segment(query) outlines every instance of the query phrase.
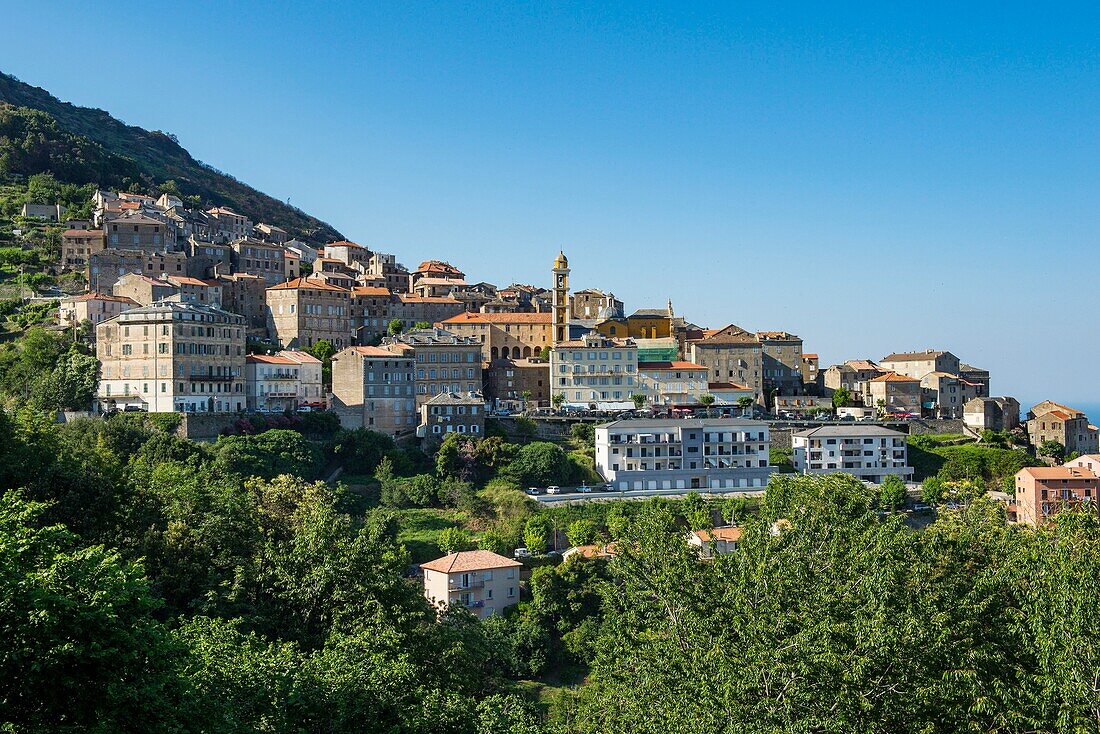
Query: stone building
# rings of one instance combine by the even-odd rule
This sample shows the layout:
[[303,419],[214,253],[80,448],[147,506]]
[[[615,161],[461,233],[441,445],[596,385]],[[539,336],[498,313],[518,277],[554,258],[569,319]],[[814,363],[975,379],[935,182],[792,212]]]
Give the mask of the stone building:
[[646,397],[649,406],[690,406],[699,405],[702,396],[709,393],[708,377],[710,372],[707,367],[684,361],[673,361],[669,362],[638,362],[638,392]]
[[132,299],[109,294],[103,294],[90,292],[79,295],[66,297],[60,300],[59,307],[59,323],[64,326],[76,325],[86,320],[96,324],[116,316],[123,311],[142,305]]
[[882,369],[918,379],[932,372],[942,372],[955,375],[959,374],[960,368],[959,358],[947,351],[929,349],[922,352],[913,352],[893,353],[879,361],[879,365]]
[[528,406],[545,407],[550,405],[550,363],[540,358],[514,359],[513,358],[492,360],[483,369],[484,396],[488,402],[496,408],[504,408],[520,410]]
[[919,417],[921,413],[922,390],[920,380],[891,372],[875,378],[866,383],[867,391],[864,401],[865,406],[887,415],[902,417],[907,416]]
[[153,412],[232,412],[245,410],[246,404],[244,387],[245,333],[243,318],[207,305],[166,300],[128,310],[96,326],[96,354],[101,363],[101,376],[95,399],[95,409],[100,412],[131,409]]
[[964,405],[963,416],[965,423],[974,430],[980,431],[988,429],[998,431],[1011,431],[1018,427],[1020,422],[1020,404],[1014,397],[976,397],[971,399]]
[[179,287],[167,280],[138,273],[128,273],[117,280],[112,289],[115,296],[127,298],[134,301],[143,306],[147,306],[179,293]]
[[108,248],[89,257],[87,278],[90,290],[100,292],[111,290],[118,279],[125,274],[136,272],[152,277],[158,277],[163,274],[186,275],[187,257],[183,252],[146,252],[138,250],[125,250]]
[[267,338],[267,326],[268,328],[266,281],[257,275],[241,274],[218,275],[214,280],[221,286],[222,309],[244,317],[249,339],[263,340]]
[[491,361],[502,358],[518,359],[539,356],[542,349],[552,346],[553,314],[549,312],[531,313],[503,313],[497,314],[464,312],[440,321],[437,325],[460,336],[473,337],[481,344],[482,361]]
[[439,393],[420,406],[420,425],[418,429],[419,436],[440,440],[450,433],[468,434],[479,438],[483,436],[485,423],[485,400],[478,392],[468,393]]
[[1050,401],[1044,401],[1032,407],[1028,415],[1027,427],[1030,443],[1037,449],[1046,441],[1056,442],[1064,446],[1067,453],[1094,454],[1098,452],[1098,428],[1090,423],[1088,417],[1081,411]]
[[687,342],[688,361],[706,367],[709,372],[709,381],[719,383],[734,383],[750,386],[758,403],[763,398],[763,362],[762,345],[755,335],[735,325],[729,325],[724,328],[704,331],[699,339]]
[[314,278],[300,278],[267,288],[268,333],[281,347],[308,349],[321,340],[327,340],[338,350],[351,343],[350,311],[351,292],[347,289],[325,283]]
[[283,246],[249,238],[234,241],[231,245],[233,253],[233,271],[239,273],[245,273],[260,276],[271,286],[287,281],[285,257],[286,250]]
[[105,249],[105,233],[99,230],[77,229],[68,229],[61,234],[61,269],[84,271],[87,267],[90,257],[95,254],[101,252]]
[[140,214],[124,216],[107,221],[104,226],[106,237],[106,247],[114,249],[141,250],[147,252],[156,252],[171,251],[176,249],[175,231],[164,221]]
[[436,395],[449,393],[464,394],[479,392],[482,387],[482,367],[480,343],[470,337],[462,337],[439,328],[406,331],[396,336],[385,338],[381,346],[394,352],[413,356],[416,362],[415,388],[417,407],[421,406]]
[[760,331],[756,336],[761,345],[761,365],[764,391],[769,395],[776,394],[788,396],[803,394],[805,390],[802,371],[803,361],[803,340],[797,336],[784,331]]
[[350,429],[364,428],[392,435],[401,435],[414,432],[418,421],[414,391],[415,361],[412,356],[401,355],[380,347],[354,346],[340,351],[332,359],[333,402],[332,409],[337,413],[343,426]]

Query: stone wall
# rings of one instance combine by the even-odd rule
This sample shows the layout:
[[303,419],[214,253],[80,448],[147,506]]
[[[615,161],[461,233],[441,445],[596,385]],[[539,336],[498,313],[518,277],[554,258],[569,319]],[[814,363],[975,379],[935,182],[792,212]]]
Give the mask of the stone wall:
[[236,413],[182,413],[180,423],[177,432],[178,436],[198,441],[213,441],[220,435],[224,429],[231,428],[242,416]]

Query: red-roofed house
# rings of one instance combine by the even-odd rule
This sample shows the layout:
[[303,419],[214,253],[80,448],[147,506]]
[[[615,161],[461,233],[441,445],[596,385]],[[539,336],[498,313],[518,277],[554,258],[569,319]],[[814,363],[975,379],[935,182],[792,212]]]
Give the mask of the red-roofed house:
[[298,350],[285,350],[272,355],[253,354],[247,356],[245,366],[247,403],[249,410],[261,412],[282,412],[296,409],[300,406],[323,407],[325,403],[322,391],[322,362],[308,353]]
[[723,527],[717,527],[710,530],[695,530],[688,533],[687,540],[688,545],[699,549],[701,557],[710,558],[716,555],[725,555],[736,551],[742,536],[742,531],[740,527],[727,526]]
[[1087,503],[1096,511],[1098,479],[1095,473],[1084,467],[1058,466],[1054,467],[1027,467],[1019,471],[1015,477],[1016,503],[1016,516],[1017,522],[1033,525],[1044,523],[1062,508]]
[[425,597],[440,609],[455,605],[464,606],[480,618],[485,618],[519,603],[521,563],[490,551],[475,550],[454,553],[421,565],[424,576],[423,584]]

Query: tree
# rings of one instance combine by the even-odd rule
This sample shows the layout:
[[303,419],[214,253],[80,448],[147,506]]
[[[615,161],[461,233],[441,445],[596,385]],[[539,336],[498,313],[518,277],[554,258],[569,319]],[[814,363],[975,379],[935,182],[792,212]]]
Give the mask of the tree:
[[520,484],[526,486],[538,486],[542,487],[557,484],[562,484],[568,479],[569,463],[561,447],[549,442],[533,442],[522,447],[518,452],[508,468],[508,474]]
[[876,412],[879,417],[882,417],[886,415],[887,403],[885,399],[878,399],[876,402]]
[[520,394],[521,399],[523,400],[524,406],[524,410],[530,410],[530,402],[532,398],[532,392],[529,390],[523,390]]
[[755,402],[751,396],[743,396],[737,399],[738,406],[740,407],[743,415],[748,414]]
[[711,407],[715,402],[715,398],[712,394],[708,393],[704,393],[699,396],[699,402],[706,410],[707,415],[709,416]]
[[906,502],[907,494],[906,482],[896,475],[888,475],[883,480],[879,488],[879,505],[882,509],[891,510],[895,510]]
[[392,319],[388,325],[388,333],[392,336],[396,336],[402,333],[404,326],[403,322],[399,319]]
[[746,498],[742,496],[736,496],[725,501],[723,505],[723,517],[728,523],[736,525],[744,521],[748,518],[748,502]]
[[543,346],[539,351],[539,358],[544,361],[549,361],[551,357],[551,348],[547,346]]
[[848,406],[851,399],[850,391],[846,388],[842,387],[834,391],[832,398],[832,404],[835,410],[836,409]]
[[1039,456],[1049,457],[1057,461],[1064,461],[1065,451],[1065,446],[1059,442],[1051,440],[1045,440],[1040,445],[1037,452]]
[[336,352],[334,345],[328,340],[324,339],[320,339],[307,351],[313,356],[322,361],[322,380],[324,385],[331,386],[332,382],[331,375],[332,363],[332,359]]
[[446,527],[440,533],[438,539],[438,544],[441,552],[446,555],[462,551],[470,550],[474,548],[475,544],[471,536],[463,529],[459,527]]
[[648,399],[646,395],[639,393],[634,393],[629,396],[634,405],[636,410],[641,410],[646,404]]
[[583,518],[574,521],[567,526],[566,531],[566,536],[570,544],[574,546],[586,545],[594,542],[600,531],[600,524],[593,519]]
[[428,330],[432,328],[432,323],[425,321],[418,321],[413,325],[414,330]]
[[256,435],[220,437],[214,447],[215,465],[226,472],[236,474],[243,478],[256,477],[271,479],[279,475],[286,474],[308,479],[314,478],[321,467],[321,456],[318,447],[295,431],[275,428]]
[[925,479],[922,484],[921,491],[922,500],[929,505],[936,505],[943,501],[947,494],[947,489],[942,479],[936,475]]
[[559,410],[566,399],[564,393],[554,393],[551,398],[551,402],[555,410]]
[[552,529],[548,520],[543,516],[536,515],[528,519],[525,525],[523,534],[525,546],[532,555],[541,555],[546,553]]

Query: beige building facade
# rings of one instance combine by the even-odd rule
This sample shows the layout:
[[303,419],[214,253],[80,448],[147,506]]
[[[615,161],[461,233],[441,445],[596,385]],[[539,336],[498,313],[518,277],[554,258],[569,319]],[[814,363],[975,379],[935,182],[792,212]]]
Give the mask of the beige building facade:
[[422,564],[424,594],[428,601],[441,610],[455,606],[463,607],[482,619],[501,613],[507,608],[518,603],[520,596],[521,563],[489,551],[478,550],[459,552]]
[[464,312],[438,323],[441,327],[460,336],[473,337],[481,346],[482,360],[486,362],[502,358],[522,359],[539,356],[542,349],[552,347],[553,314],[549,312],[531,313],[480,313]]
[[295,280],[269,287],[266,292],[268,315],[268,330],[271,337],[284,348],[297,348],[308,349],[321,340],[328,340],[338,350],[351,344],[350,314],[351,310],[351,291],[313,278],[300,278]]
[[129,409],[153,412],[237,412],[246,408],[244,384],[245,331],[242,317],[208,306],[169,300],[125,311],[97,325],[96,354],[101,363],[101,377],[95,400],[95,409],[100,412]]

